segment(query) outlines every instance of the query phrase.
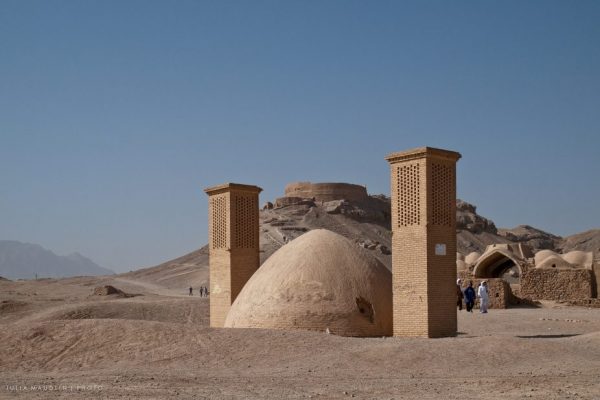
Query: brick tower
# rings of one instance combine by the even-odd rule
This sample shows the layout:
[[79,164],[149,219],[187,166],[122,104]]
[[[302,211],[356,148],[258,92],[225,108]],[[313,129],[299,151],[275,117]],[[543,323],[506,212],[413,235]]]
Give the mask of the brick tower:
[[391,166],[392,241],[393,319],[393,336],[432,337],[455,336],[457,330],[456,301],[456,163],[461,156],[456,152],[426,147],[391,154],[385,158]]
[[259,248],[259,215],[258,196],[262,189],[256,186],[230,183],[204,189],[209,197],[209,248],[210,282],[210,327],[223,327],[226,317],[231,305],[243,287],[260,265]]

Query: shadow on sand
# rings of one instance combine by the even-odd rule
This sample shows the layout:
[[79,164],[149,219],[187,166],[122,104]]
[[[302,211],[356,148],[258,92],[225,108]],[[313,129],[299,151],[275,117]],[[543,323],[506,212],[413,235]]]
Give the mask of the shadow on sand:
[[516,338],[533,339],[546,339],[559,338],[572,337],[582,335],[580,334],[543,334],[539,335],[517,335]]

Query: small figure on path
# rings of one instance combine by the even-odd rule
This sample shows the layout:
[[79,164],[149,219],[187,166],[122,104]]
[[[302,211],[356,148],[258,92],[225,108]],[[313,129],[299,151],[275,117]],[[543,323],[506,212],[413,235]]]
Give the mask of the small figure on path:
[[189,296],[193,296],[193,289],[191,286],[189,289]]
[[480,299],[480,313],[487,313],[489,297],[487,284],[486,280],[482,281],[478,289],[478,291],[477,295]]
[[457,300],[457,304],[459,311],[462,311],[462,306],[463,294],[461,286],[462,282],[461,279],[457,279],[456,286]]
[[475,291],[473,287],[473,282],[469,281],[468,287],[464,290],[464,296],[466,308],[466,311],[472,313],[476,297],[476,295]]

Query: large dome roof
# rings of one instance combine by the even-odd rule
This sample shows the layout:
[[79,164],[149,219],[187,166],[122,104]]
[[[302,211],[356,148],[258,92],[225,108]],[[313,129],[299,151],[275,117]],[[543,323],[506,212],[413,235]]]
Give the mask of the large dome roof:
[[226,318],[225,327],[240,328],[301,329],[324,331],[328,328],[334,334],[346,336],[383,336],[392,334],[392,287],[390,271],[372,255],[344,237],[330,231],[321,229],[308,232],[279,249],[263,264],[247,283],[234,302]]
[[541,250],[536,253],[534,257],[534,261],[536,266],[541,265],[544,260],[550,257],[555,257],[559,255],[555,252],[551,250]]
[[559,254],[552,255],[545,257],[541,263],[535,265],[535,268],[542,269],[550,269],[554,268],[563,269],[571,269],[574,267],[570,263],[564,260]]
[[572,251],[563,255],[562,258],[566,261],[575,266],[587,268],[591,269],[593,262],[593,252],[576,251]]

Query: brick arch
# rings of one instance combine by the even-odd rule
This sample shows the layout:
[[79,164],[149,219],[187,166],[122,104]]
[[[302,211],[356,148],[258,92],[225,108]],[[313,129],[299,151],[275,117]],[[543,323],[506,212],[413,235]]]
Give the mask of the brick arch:
[[513,263],[517,268],[519,272],[519,277],[522,276],[523,268],[522,270],[521,262],[509,252],[501,249],[495,249],[481,256],[474,267],[473,274],[474,278],[498,278],[500,270],[499,269],[509,261]]

